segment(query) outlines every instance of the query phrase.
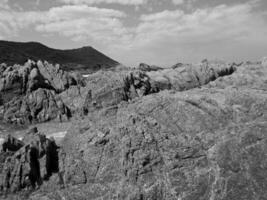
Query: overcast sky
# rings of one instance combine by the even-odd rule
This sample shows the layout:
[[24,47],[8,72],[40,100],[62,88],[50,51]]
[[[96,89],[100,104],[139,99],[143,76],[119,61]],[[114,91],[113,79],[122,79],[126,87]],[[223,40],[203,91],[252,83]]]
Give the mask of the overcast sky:
[[181,62],[197,62],[204,58],[213,59],[222,59],[231,61],[252,60],[257,60],[267,55],[267,0],[0,0],[0,39],[19,41],[38,41],[50,47],[64,49],[75,48],[85,46],[91,46],[124,64],[134,66],[141,62],[166,66]]

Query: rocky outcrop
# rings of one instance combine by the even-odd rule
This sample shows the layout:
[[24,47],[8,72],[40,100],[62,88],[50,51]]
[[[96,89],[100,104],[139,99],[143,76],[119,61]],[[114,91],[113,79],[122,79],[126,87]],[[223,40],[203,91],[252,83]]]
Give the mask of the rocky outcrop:
[[30,60],[22,66],[18,65],[10,66],[3,65],[3,69],[0,75],[0,92],[3,99],[3,118],[6,122],[11,123],[21,124],[37,122],[43,122],[55,119],[63,120],[71,117],[71,110],[64,104],[59,95],[59,94],[73,86],[77,86],[81,87],[85,85],[82,78],[78,73],[66,72],[62,70],[58,64],[54,66],[45,61],[45,62],[38,61],[37,63]]
[[44,122],[49,120],[58,119],[58,121],[67,120],[71,117],[71,112],[69,109],[56,94],[55,91],[51,90],[43,89],[39,88],[39,89],[35,91],[17,99],[14,99],[4,105],[4,114],[3,118],[6,122],[11,123],[19,124]]
[[44,62],[38,61],[37,64],[37,66],[40,72],[48,83],[50,83],[51,86],[56,89],[57,92],[61,92],[64,91],[73,85],[82,85],[84,84],[82,78],[81,74],[80,74],[76,72],[66,72],[61,69],[59,65],[52,66],[54,65],[47,63],[49,62]]
[[[66,154],[64,168],[63,178],[68,190],[57,190],[45,187],[30,198],[35,199],[57,199],[59,192],[62,199],[141,199],[170,200],[179,199],[183,200],[202,199],[208,200],[265,199],[266,193],[266,152],[267,142],[266,133],[267,105],[266,80],[267,70],[259,65],[248,65],[238,69],[234,74],[220,78],[203,87],[180,92],[172,91],[162,91],[158,93],[144,96],[128,103],[120,104],[116,112],[108,116],[101,110],[74,124],[63,142],[63,149]],[[242,81],[239,77],[245,74],[247,75]],[[249,81],[256,78],[255,82]]]
[[144,71],[145,72],[156,71],[164,69],[164,68],[158,66],[145,64],[146,63],[140,63],[138,67],[137,66],[137,70]]
[[230,75],[235,72],[236,68],[234,65],[226,64],[211,64],[207,62],[207,63],[196,65],[186,65],[180,68],[159,70],[146,72],[138,70],[133,70],[118,72],[99,72],[87,77],[88,80],[86,88],[82,93],[86,92],[86,96],[76,95],[75,102],[79,102],[80,106],[82,101],[81,99],[85,97],[83,108],[82,107],[83,113],[87,114],[90,112],[104,108],[108,108],[116,106],[123,101],[128,101],[165,90],[169,90],[182,91],[191,89],[196,87],[200,87],[223,76]]
[[233,65],[225,63],[213,63],[205,62],[205,63],[190,65],[184,65],[180,67],[173,69],[167,69],[159,71],[151,72],[146,73],[150,79],[151,87],[155,89],[152,90],[157,90],[172,89],[177,91],[181,91],[188,90],[193,88],[200,87],[208,83],[213,81],[222,76],[230,75],[236,71],[236,67]]
[[45,61],[45,62],[38,61],[37,63],[30,60],[23,65],[24,66],[16,65],[7,67],[3,67],[4,70],[0,73],[0,79],[1,77],[0,86],[0,91],[5,94],[11,94],[17,91],[17,94],[24,94],[27,92],[31,92],[39,88],[54,90],[58,93],[64,91],[72,85],[77,85],[81,83],[82,79],[77,73],[73,73],[65,72],[61,70],[59,65],[54,66]]
[[11,152],[9,148],[7,149],[3,147],[3,152],[0,153],[1,159],[3,156],[3,165],[0,172],[1,177],[2,177],[0,185],[0,191],[15,193],[27,188],[33,188],[40,187],[43,181],[47,180],[51,177],[53,173],[57,173],[59,171],[58,158],[58,147],[53,139],[49,139],[44,135],[37,132],[29,132],[23,139],[24,142],[21,141],[22,146],[18,149]]
[[[176,199],[187,200],[199,199],[208,200],[265,199],[266,194],[266,162],[267,140],[266,136],[267,126],[267,95],[266,91],[267,83],[267,69],[261,65],[248,64],[234,65],[210,63],[206,61],[198,65],[181,66],[174,69],[165,69],[160,71],[146,72],[132,70],[120,72],[100,72],[90,75],[86,87],[71,86],[72,91],[68,90],[60,94],[62,98],[70,92],[70,96],[62,104],[75,108],[82,106],[85,115],[73,124],[62,144],[63,148],[59,158],[54,150],[49,153],[51,160],[59,164],[58,168],[51,166],[51,177],[35,193],[31,194],[30,199],[68,199],[101,199],[132,200],[139,199],[172,200]],[[66,190],[58,187],[57,181],[66,186]],[[40,166],[45,162],[40,160]],[[34,179],[37,185],[38,179]],[[54,174],[58,171],[59,175]]]
[[24,143],[19,140],[18,139],[13,137],[10,135],[8,135],[6,139],[4,141],[2,145],[2,151],[6,152],[7,151],[15,152],[19,150],[24,144]]
[[[68,117],[72,114],[86,114],[104,108],[116,108],[122,101],[128,101],[165,90],[172,90],[179,91],[188,90],[196,87],[200,87],[222,76],[231,74],[236,70],[236,66],[222,63],[210,63],[207,61],[197,65],[184,65],[178,68],[167,68],[169,69],[155,68],[141,64],[140,70],[102,71],[89,75],[86,79],[86,84],[80,75],[62,71],[58,65],[54,66],[46,62],[39,61],[36,63],[29,61],[22,68],[16,67],[7,67],[2,74],[3,80],[9,80],[1,82],[5,83],[2,88],[3,93],[17,94],[17,98],[5,104],[4,108],[4,118],[7,122],[20,123],[25,123],[33,121],[40,122],[46,121],[57,118],[59,112]],[[63,102],[65,109],[58,108],[57,101],[52,99],[62,99],[58,102]],[[29,97],[39,95],[38,99],[34,100],[37,104],[29,102]],[[17,85],[22,81],[19,90]],[[28,110],[23,117],[24,110]],[[44,102],[40,108],[40,102]]]

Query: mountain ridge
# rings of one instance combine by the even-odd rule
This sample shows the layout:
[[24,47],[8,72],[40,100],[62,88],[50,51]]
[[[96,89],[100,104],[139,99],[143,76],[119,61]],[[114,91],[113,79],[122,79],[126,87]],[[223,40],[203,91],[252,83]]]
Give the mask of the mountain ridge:
[[51,63],[55,64],[57,63],[62,65],[64,70],[69,71],[79,71],[84,74],[88,73],[92,73],[101,69],[108,69],[113,68],[120,63],[116,61],[97,50],[90,46],[85,46],[80,48],[68,49],[55,49],[47,46],[39,42],[32,42],[34,41],[26,42],[20,42],[8,41],[0,40],[0,63],[5,63],[9,65],[19,64],[23,64],[29,59],[36,60],[46,60]]

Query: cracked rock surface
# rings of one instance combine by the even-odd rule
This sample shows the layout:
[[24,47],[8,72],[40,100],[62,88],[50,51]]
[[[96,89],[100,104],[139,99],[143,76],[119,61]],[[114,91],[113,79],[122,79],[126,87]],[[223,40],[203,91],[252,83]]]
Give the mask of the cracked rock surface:
[[44,186],[37,192],[32,194],[31,199],[87,199],[98,200],[102,199],[131,200],[231,200],[241,199],[246,200],[262,200],[267,198],[267,140],[266,136],[267,128],[267,100],[266,85],[267,69],[260,65],[242,65],[231,75],[220,78],[202,87],[180,92],[172,91],[163,91],[138,98],[126,103],[119,104],[117,108],[95,111],[75,124],[69,131],[63,142],[63,149],[66,154],[64,162],[64,178],[66,189],[57,189]]
[[[37,190],[30,194],[29,199],[34,200],[56,199],[125,200],[250,200],[262,200],[267,198],[267,122],[267,68],[260,64],[243,64],[239,66],[228,65],[224,67],[203,62],[195,68],[187,65],[164,70],[144,72],[137,71],[113,72],[99,72],[89,76],[89,84],[73,95],[81,98],[84,94],[86,101],[77,101],[77,105],[72,104],[73,107],[82,105],[87,114],[73,124],[62,142],[62,152],[59,156],[59,177],[55,174]],[[58,183],[60,175],[64,184],[64,189]]]

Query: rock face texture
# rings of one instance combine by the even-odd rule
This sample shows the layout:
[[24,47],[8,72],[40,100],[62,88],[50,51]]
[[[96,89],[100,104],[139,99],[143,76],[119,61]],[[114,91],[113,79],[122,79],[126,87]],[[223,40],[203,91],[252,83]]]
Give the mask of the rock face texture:
[[0,155],[4,162],[1,162],[1,174],[0,191],[16,193],[26,188],[36,188],[42,184],[43,180],[47,180],[51,177],[53,173],[57,173],[59,171],[58,166],[58,147],[52,139],[49,139],[44,135],[37,132],[29,132],[23,139],[23,141],[19,141],[20,148],[14,149],[14,144],[9,146],[5,145],[12,142],[9,141],[17,141],[17,138],[10,137],[4,142],[2,151]]
[[1,76],[0,90],[4,96],[4,120],[10,123],[14,123],[23,124],[27,123],[48,121],[53,119],[62,118],[67,119],[74,113],[78,113],[85,115],[93,111],[108,108],[115,107],[123,101],[128,101],[165,90],[172,90],[179,91],[188,90],[196,87],[200,87],[222,76],[232,74],[236,69],[234,65],[222,64],[203,63],[196,65],[186,65],[175,69],[171,68],[167,69],[157,68],[141,64],[139,70],[133,69],[118,71],[102,71],[89,75],[86,81],[77,73],[66,72],[61,69],[59,65],[54,66],[46,62],[39,61],[36,63],[32,61],[28,61],[24,66],[17,65],[8,67],[4,65]]
[[[183,91],[167,90],[133,99],[128,102],[120,103],[111,113],[104,109],[90,111],[88,116],[76,123],[69,131],[63,142],[64,159],[62,171],[64,183],[67,189],[59,189],[43,186],[29,198],[33,199],[57,199],[58,197],[68,199],[88,199],[97,200],[102,199],[133,200],[150,199],[159,200],[190,200],[199,199],[208,200],[265,199],[267,194],[267,161],[267,140],[266,136],[267,126],[266,122],[267,116],[267,69],[259,65],[243,65],[238,67],[234,73],[217,79],[199,88]],[[51,179],[48,184],[55,184],[56,181]],[[199,80],[205,82],[205,78]]]
[[[266,135],[267,127],[267,68],[260,65],[249,64],[233,65],[211,63],[204,61],[198,65],[188,65],[175,68],[146,72],[138,70],[132,70],[120,72],[100,72],[93,74],[88,77],[87,85],[77,90],[78,86],[71,86],[73,98],[75,103],[71,103],[71,98],[65,99],[64,105],[82,108],[84,116],[74,123],[64,139],[59,158],[52,158],[59,163],[58,176],[52,175],[47,182],[42,184],[40,188],[28,197],[33,200],[46,199],[83,199],[98,200],[102,199],[127,200],[232,200],[240,199],[249,200],[262,200],[267,198],[267,139]],[[66,90],[59,95],[67,96],[70,91]],[[66,187],[59,188],[58,181]]]
[[61,99],[57,97],[54,91],[43,89],[39,89],[22,97],[18,99],[14,99],[4,105],[4,115],[3,117],[6,122],[18,124],[33,123],[43,122],[48,121],[55,119],[62,120],[68,120],[71,116],[71,112],[68,107],[65,106]]
[[138,67],[137,68],[138,70],[147,72],[152,71],[164,70],[163,69],[163,68],[153,65],[151,66],[147,64],[143,63],[140,63]]
[[30,60],[23,65],[17,65],[6,67],[8,66],[3,65],[0,75],[1,79],[0,84],[0,91],[6,95],[10,96],[16,94],[24,94],[27,92],[31,92],[39,88],[54,90],[57,92],[62,92],[68,88],[72,85],[77,85],[82,80],[77,73],[72,73],[61,71],[59,64],[54,66],[45,61],[45,62],[38,61],[37,63]]
[[38,61],[37,63],[30,60],[22,66],[18,65],[10,66],[2,65],[0,76],[0,89],[3,107],[3,119],[9,123],[21,124],[37,122],[43,122],[58,118],[59,120],[71,118],[71,111],[63,102],[59,96],[59,94],[72,86],[82,85],[84,84],[82,78],[78,73],[70,72],[66,72],[61,69],[59,65],[54,66],[45,61],[45,62]]
[[156,71],[150,71],[146,72],[138,70],[133,70],[118,72],[99,72],[89,76],[86,88],[82,93],[86,92],[87,94],[83,106],[84,114],[98,109],[107,108],[112,106],[116,106],[123,101],[128,101],[165,90],[172,90],[179,91],[188,90],[196,87],[200,87],[220,77],[234,73],[237,67],[227,64],[216,64],[204,63],[204,64],[184,66],[180,68],[172,69],[159,69]]

